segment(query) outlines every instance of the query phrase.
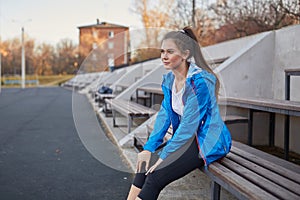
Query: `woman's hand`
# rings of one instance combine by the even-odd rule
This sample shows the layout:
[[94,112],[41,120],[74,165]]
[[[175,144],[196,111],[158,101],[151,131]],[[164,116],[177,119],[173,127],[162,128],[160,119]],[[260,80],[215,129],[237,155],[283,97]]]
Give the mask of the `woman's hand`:
[[145,170],[148,171],[150,159],[151,157],[151,152],[146,150],[141,151],[143,152],[138,153],[137,164],[136,169],[137,167],[137,172],[141,172],[142,168],[142,165],[145,161]]
[[158,167],[160,163],[161,164],[163,160],[160,158],[159,158],[155,164],[151,167],[150,168],[146,173],[147,176],[148,174],[153,172],[157,167],[157,165]]

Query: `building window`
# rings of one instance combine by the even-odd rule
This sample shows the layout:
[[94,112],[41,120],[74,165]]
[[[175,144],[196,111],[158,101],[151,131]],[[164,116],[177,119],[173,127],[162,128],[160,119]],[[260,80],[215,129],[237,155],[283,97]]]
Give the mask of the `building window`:
[[114,60],[114,54],[108,54],[108,66],[114,66],[115,65]]
[[93,49],[96,49],[98,45],[97,44],[95,41],[92,46]]
[[114,37],[114,33],[115,32],[111,31],[109,33],[109,38],[113,38]]
[[93,36],[95,39],[98,38],[98,34],[96,30],[93,30],[92,32]]
[[114,47],[114,43],[112,42],[108,42],[108,49],[113,49]]

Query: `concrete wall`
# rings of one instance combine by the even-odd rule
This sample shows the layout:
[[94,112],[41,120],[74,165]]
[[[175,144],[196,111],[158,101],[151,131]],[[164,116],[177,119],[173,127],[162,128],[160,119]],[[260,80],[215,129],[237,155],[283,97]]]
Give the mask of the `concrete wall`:
[[[300,25],[290,27],[284,28],[275,32],[276,36],[275,43],[275,62],[273,76],[274,81],[273,82],[273,90],[275,99],[285,99],[285,82],[284,75],[285,77],[284,71],[285,69],[298,68],[300,69]],[[300,101],[300,76],[295,76],[291,78],[291,100]]]
[[104,82],[106,86],[110,86],[111,85],[116,81],[119,79],[127,72],[128,68],[128,67],[120,69],[114,71],[108,76],[106,78]]
[[98,89],[99,85],[103,85],[103,84],[107,77],[110,77],[108,76],[112,73],[111,72],[103,71],[105,72],[94,73],[97,74],[97,78],[89,85],[84,89],[88,92],[89,91],[96,91]]
[[143,78],[147,73],[148,73],[155,69],[154,68],[160,64],[160,60],[158,59],[154,60],[153,60],[141,63],[128,67],[127,71],[118,79],[111,85],[112,90],[113,89],[115,89],[117,85],[131,85],[138,81],[138,80]]
[[127,72],[123,72],[121,77],[120,77],[114,81],[112,85],[110,87],[115,91],[117,86],[120,85],[128,85],[136,81],[136,79],[142,75],[142,69],[141,64],[138,64],[134,65],[126,68],[129,68],[125,71]]
[[[273,91],[275,99],[285,99],[285,75],[284,70],[287,69],[297,68],[300,69],[300,25],[296,25],[281,29],[275,32],[275,63],[273,73]],[[291,117],[290,136],[290,150],[295,152],[300,153],[300,144],[299,146],[300,136],[299,132],[300,128],[300,117]],[[275,141],[275,145],[283,148],[284,140],[284,133],[283,135],[284,127],[284,116],[277,114],[276,117]],[[291,79],[291,100],[296,101],[300,101],[300,76],[293,76]]]
[[225,89],[225,96],[236,97],[260,97],[271,98],[273,97],[272,88],[272,78],[274,62],[274,33],[270,32],[258,34],[253,40],[248,40],[248,44],[245,43],[243,48],[219,66],[215,71],[218,75]]
[[246,46],[252,41],[261,36],[259,35],[261,34],[258,34],[250,36],[241,38],[240,38],[220,43],[206,47],[204,47],[202,48],[202,52],[206,60],[212,60],[222,58],[230,57],[237,53],[238,52]]
[[141,86],[160,85],[161,85],[163,74],[167,73],[167,70],[160,64],[152,63],[154,64],[150,67],[153,67],[153,70],[147,73],[145,76],[134,83],[128,88],[116,97],[117,98],[125,99],[129,100],[131,96],[135,94],[137,88]]
[[[233,55],[226,61],[219,66],[215,71],[218,73],[225,88],[225,96],[242,97],[258,97],[280,99],[284,99],[285,89],[285,78],[284,69],[300,68],[300,25],[285,28],[275,31],[259,34],[251,40],[246,40],[250,43],[242,43],[246,45]],[[253,143],[257,145],[268,145],[268,125],[269,115],[266,113],[255,113],[253,124]],[[300,148],[299,144],[300,138],[299,130],[300,126],[300,121],[299,117],[291,117],[290,140],[290,150],[300,154]],[[275,142],[276,146],[283,148],[284,142],[284,116],[276,113]],[[232,130],[233,138],[242,142],[246,142],[247,129],[242,125],[231,125],[228,127]],[[300,101],[300,77],[292,77],[291,82],[291,100]],[[247,111],[242,112],[238,109],[228,108],[225,112],[245,115]],[[221,45],[219,49],[217,45],[214,48],[225,51]]]

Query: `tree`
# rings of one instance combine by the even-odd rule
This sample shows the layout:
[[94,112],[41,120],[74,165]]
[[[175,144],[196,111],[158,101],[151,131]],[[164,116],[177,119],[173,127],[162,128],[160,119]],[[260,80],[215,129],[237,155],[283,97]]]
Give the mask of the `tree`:
[[10,48],[10,42],[6,40],[7,41],[1,41],[0,44],[0,52],[2,56],[2,69],[5,75],[6,74],[7,74],[9,70],[13,67],[11,67],[12,59],[11,60],[12,55],[10,51],[11,51]]
[[216,38],[215,42],[218,42],[226,40],[249,35],[256,33],[265,31],[278,29],[285,26],[299,23],[299,15],[297,18],[297,13],[299,13],[299,0],[250,0],[245,1],[231,0],[220,0],[213,4],[209,7],[215,12],[214,18],[219,22],[220,29],[216,31],[216,36],[221,36],[224,38]]
[[13,39],[8,41],[8,51],[10,52],[8,56],[6,58],[5,68],[3,68],[8,70],[4,73],[16,75],[19,74],[20,76],[21,72],[21,43],[19,39],[15,38]]
[[53,46],[45,43],[42,43],[42,44],[38,46],[35,53],[36,53],[36,59],[35,57],[36,63],[35,74],[42,75],[53,75],[53,71],[52,68],[54,65],[54,59],[56,58],[55,53]]
[[35,55],[34,50],[35,52],[35,40],[33,39],[27,38],[25,41],[25,58],[26,64],[25,62],[26,70],[26,74],[31,74],[31,75],[35,73],[35,64],[34,66]]
[[132,54],[132,63],[140,62],[151,59],[160,57],[160,52],[158,48],[139,48],[141,49],[136,49],[132,52],[131,56]]
[[74,73],[75,69],[76,63],[78,63],[77,58],[77,48],[72,41],[73,40],[67,39],[63,39],[56,45],[57,56],[56,60],[55,65],[53,68],[53,72],[56,74]]
[[134,12],[139,15],[144,26],[145,30],[145,39],[141,41],[141,45],[149,47],[151,48],[156,47],[156,48],[160,46],[160,37],[161,30],[169,27],[170,26],[166,23],[171,20],[169,20],[169,15],[167,12],[171,7],[173,0],[165,1],[161,4],[160,5],[158,1],[142,0],[135,0],[135,3],[133,9]]
[[[26,37],[25,42],[25,55],[26,75],[34,75],[32,74],[40,75],[65,74],[73,74],[78,66],[78,49],[76,45],[69,39],[63,39],[56,45],[56,49],[52,44],[42,43],[37,45],[34,39]],[[14,38],[5,40],[4,41],[0,40],[0,50],[2,54],[2,66],[3,74],[12,75],[21,75],[21,42],[19,38]]]
[[280,8],[283,12],[287,14],[287,18],[289,18],[295,24],[299,24],[300,22],[300,0],[288,0],[282,1],[284,0],[279,0],[278,4]]
[[[192,1],[180,0],[179,0],[170,1],[170,2],[168,6],[170,8],[164,11],[167,13],[169,13],[169,21],[167,22],[168,28],[176,30],[179,30],[186,26],[192,26],[193,24],[193,18],[192,20],[193,14],[193,6]],[[169,10],[172,10],[172,13],[169,12]]]

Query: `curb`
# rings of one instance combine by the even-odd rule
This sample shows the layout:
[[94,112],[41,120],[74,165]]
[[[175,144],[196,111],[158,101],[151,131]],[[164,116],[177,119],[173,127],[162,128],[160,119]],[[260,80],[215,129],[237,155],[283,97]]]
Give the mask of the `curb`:
[[[85,94],[90,103],[94,110],[96,114],[99,124],[103,129],[104,132],[111,141],[117,146],[120,153],[120,156],[124,159],[122,159],[125,163],[132,171],[133,174],[135,170],[135,167],[133,163],[130,160],[128,156],[124,150],[120,145],[117,138],[116,137],[113,132],[110,128],[106,121],[100,113],[99,113],[90,97],[89,98],[88,94]],[[134,151],[134,149],[131,150]],[[130,150],[129,148],[128,150]]]

